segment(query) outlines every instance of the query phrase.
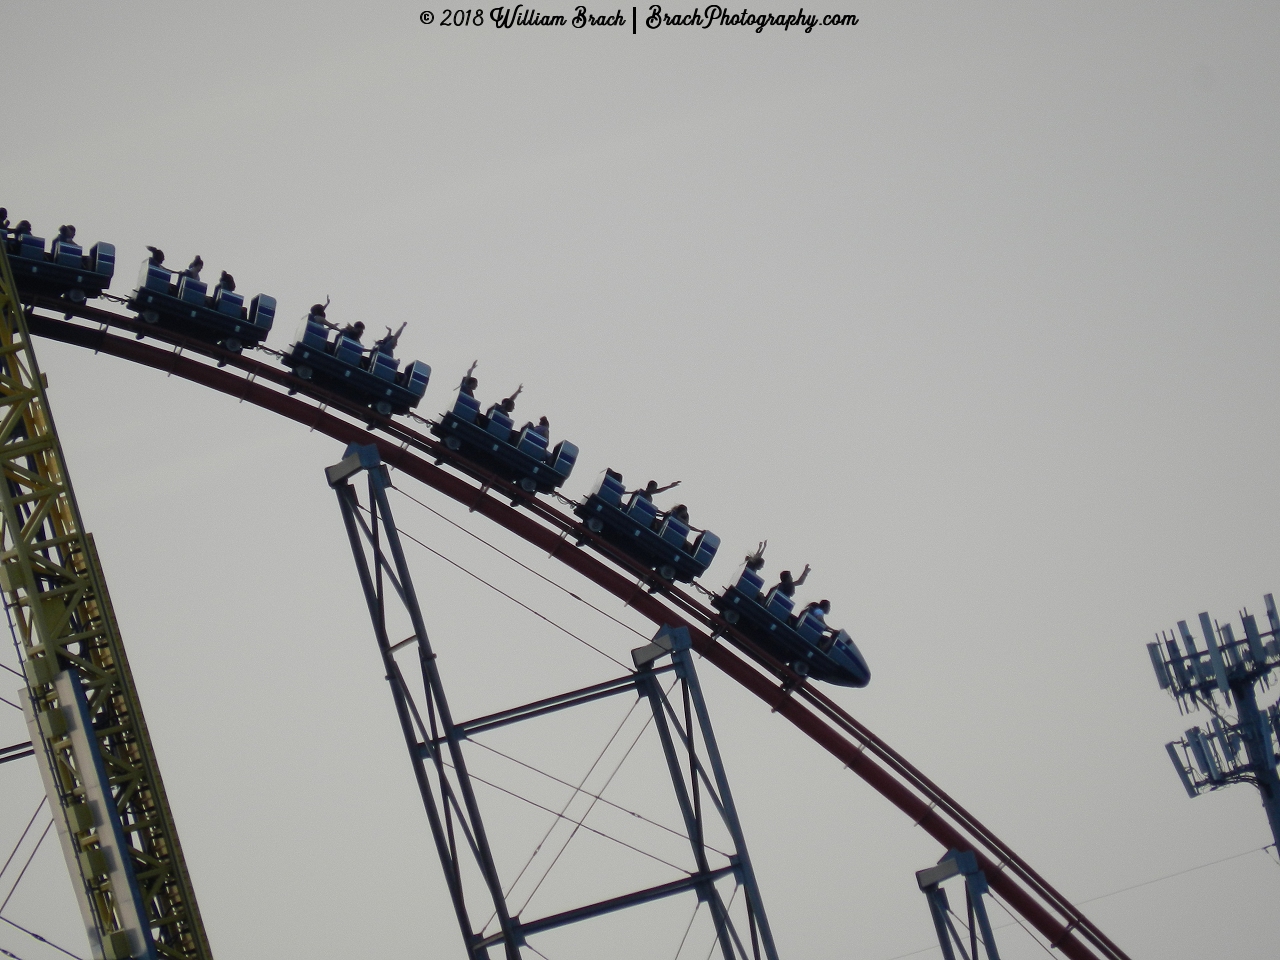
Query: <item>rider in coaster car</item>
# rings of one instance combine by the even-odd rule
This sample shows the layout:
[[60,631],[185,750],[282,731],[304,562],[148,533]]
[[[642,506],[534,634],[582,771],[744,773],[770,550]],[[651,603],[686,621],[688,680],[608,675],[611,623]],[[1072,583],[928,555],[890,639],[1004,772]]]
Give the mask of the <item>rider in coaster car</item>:
[[521,428],[521,432],[527,430],[532,433],[539,435],[545,440],[549,440],[549,419],[545,416],[541,416],[537,424],[535,424],[531,421],[525,423]]
[[486,412],[486,417],[492,417],[495,411],[500,411],[509,417],[514,410],[516,398],[523,389],[523,385],[521,383],[513,394],[497,403],[492,404]]
[[390,357],[394,357],[394,351],[397,345],[400,337],[407,325],[407,320],[401,324],[399,329],[393,333],[390,327],[386,327],[387,335],[375,342],[371,352],[376,354],[380,353]]
[[796,587],[802,585],[810,572],[810,567],[807,563],[799,578],[793,578],[791,571],[782,570],[779,583],[769,590],[766,597],[766,606],[776,593],[780,592],[788,598],[794,597]]

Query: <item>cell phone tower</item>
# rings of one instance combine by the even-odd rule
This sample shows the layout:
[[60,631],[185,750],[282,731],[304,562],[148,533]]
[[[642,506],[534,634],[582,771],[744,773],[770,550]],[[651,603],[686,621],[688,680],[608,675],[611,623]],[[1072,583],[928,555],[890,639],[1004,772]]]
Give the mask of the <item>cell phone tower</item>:
[[1260,633],[1255,617],[1242,609],[1240,615],[1243,637],[1237,638],[1230,623],[1219,624],[1203,612],[1198,615],[1205,649],[1199,649],[1186,621],[1178,621],[1176,632],[1160,633],[1156,641],[1147,644],[1160,687],[1169,691],[1184,715],[1202,707],[1211,715],[1208,725],[1188,728],[1183,739],[1166,744],[1166,749],[1190,798],[1235,783],[1252,783],[1259,789],[1275,843],[1280,846],[1280,778],[1277,774],[1276,744],[1280,742],[1280,703],[1261,710],[1258,705],[1258,688],[1268,689],[1272,672],[1280,667],[1280,619],[1271,593],[1264,597],[1270,630]]

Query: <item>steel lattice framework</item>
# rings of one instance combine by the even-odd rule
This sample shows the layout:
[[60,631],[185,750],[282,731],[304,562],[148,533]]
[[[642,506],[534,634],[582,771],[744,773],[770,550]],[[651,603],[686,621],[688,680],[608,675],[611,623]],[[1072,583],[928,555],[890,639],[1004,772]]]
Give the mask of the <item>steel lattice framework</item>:
[[85,534],[45,395],[46,381],[38,368],[7,256],[0,247],[0,458],[5,482],[0,487],[0,584],[19,644],[27,686],[27,709],[36,752],[43,757],[46,783],[64,850],[81,879],[80,903],[95,955],[111,960],[139,956],[208,960],[211,956],[158,768],[91,535]]

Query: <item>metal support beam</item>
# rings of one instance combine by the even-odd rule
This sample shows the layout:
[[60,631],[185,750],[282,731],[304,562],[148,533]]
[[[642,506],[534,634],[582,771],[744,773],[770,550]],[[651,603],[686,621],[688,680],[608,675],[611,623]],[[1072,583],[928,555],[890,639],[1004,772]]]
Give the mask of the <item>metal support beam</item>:
[[[375,447],[349,447],[344,460],[326,471],[328,482],[335,489],[363,591],[406,744],[469,957],[488,957],[488,947],[501,942],[508,960],[520,960],[519,942],[492,857],[461,747],[461,736],[453,721],[386,494],[390,481]],[[395,657],[386,624],[387,581],[412,622],[426,701],[426,725]],[[470,918],[457,830],[461,831],[487,889],[501,932],[499,940],[485,940]],[[350,478],[362,471],[368,472],[369,520],[366,524]]]
[[[706,858],[703,792],[718,812],[734,846],[733,862],[746,897],[749,923],[768,960],[777,960],[776,950],[727,779],[691,654],[692,640],[686,627],[663,627],[651,644],[632,653],[640,669],[640,690],[649,698],[663,749],[700,873],[711,873]],[[734,947],[745,956],[726,907],[710,880],[702,886],[698,894],[709,904],[724,960],[735,960]],[[664,650],[669,650],[682,691],[683,718],[678,716],[647,665]],[[686,756],[683,768],[670,731],[674,729]],[[712,773],[710,778],[698,754],[699,740]]]
[[[518,922],[523,937],[661,899],[681,893],[696,890],[706,883],[713,883],[717,880],[736,873],[736,866],[729,866],[703,874],[695,874],[678,880],[536,920]],[[498,942],[499,936],[486,938],[486,942]]]
[[[985,877],[973,852],[949,850],[936,866],[916,872],[917,883],[926,896],[944,960],[956,960],[957,949],[962,960],[979,960],[978,948],[982,945],[988,960],[1000,960],[983,897],[990,891]],[[941,884],[955,876],[963,876],[970,948],[966,952],[964,942],[952,921],[947,895]]]
[[[596,701],[622,692],[633,691],[636,685],[636,677],[627,676],[484,717],[458,724],[457,729],[462,736],[466,737],[521,721],[547,715],[554,712]],[[656,675],[674,670],[672,665],[651,671]]]
[[33,742],[27,742],[8,746],[10,747],[0,748],[0,764],[32,756],[34,755]]

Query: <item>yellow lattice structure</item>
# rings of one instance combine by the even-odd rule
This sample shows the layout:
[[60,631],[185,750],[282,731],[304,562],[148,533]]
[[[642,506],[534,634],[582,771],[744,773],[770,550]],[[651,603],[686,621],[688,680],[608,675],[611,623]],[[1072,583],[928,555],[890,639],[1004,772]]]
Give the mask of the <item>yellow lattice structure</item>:
[[208,960],[211,956],[154,754],[91,536],[83,530],[8,258],[0,242],[0,469],[0,588],[21,645],[27,688],[23,701],[66,858],[80,879],[80,904],[96,957],[113,960],[132,956]]

